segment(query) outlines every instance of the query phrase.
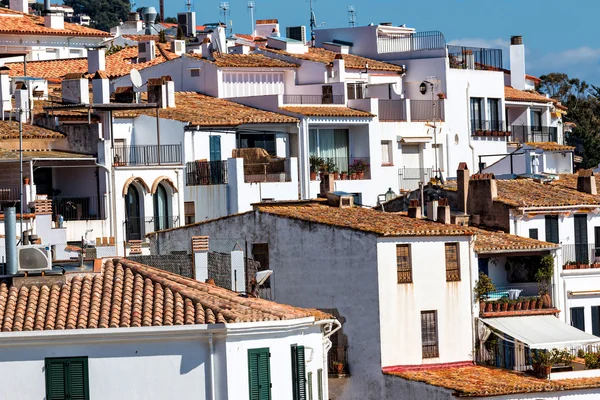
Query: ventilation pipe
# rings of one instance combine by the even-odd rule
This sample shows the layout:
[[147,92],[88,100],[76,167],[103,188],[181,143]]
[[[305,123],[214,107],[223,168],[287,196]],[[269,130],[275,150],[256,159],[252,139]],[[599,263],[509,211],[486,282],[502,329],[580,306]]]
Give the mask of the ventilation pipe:
[[4,209],[5,221],[5,231],[6,257],[6,275],[13,275],[17,274],[17,259],[16,226],[16,207],[8,207]]

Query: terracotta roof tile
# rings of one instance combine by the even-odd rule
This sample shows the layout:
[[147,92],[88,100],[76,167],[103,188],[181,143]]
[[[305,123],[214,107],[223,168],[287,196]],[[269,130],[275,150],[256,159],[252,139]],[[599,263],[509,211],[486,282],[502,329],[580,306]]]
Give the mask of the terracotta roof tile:
[[447,225],[420,219],[410,218],[399,213],[386,213],[370,209],[357,207],[347,208],[341,208],[311,203],[307,205],[289,205],[275,206],[259,205],[257,209],[261,212],[288,218],[329,225],[371,233],[383,236],[458,236],[471,235],[473,230],[455,225]]
[[[297,119],[293,117],[267,111],[257,109],[226,100],[191,92],[178,92],[175,94],[176,102],[176,108],[160,109],[160,117],[170,119],[205,127],[222,126],[227,127],[245,124],[278,123],[298,123]],[[132,118],[142,115],[156,116],[156,111],[152,109],[150,110],[134,110],[114,112],[115,117],[126,118]]]
[[[23,124],[23,139],[47,139],[62,138],[66,137],[62,133],[34,125],[27,124]],[[6,121],[0,121],[0,139],[19,139],[19,126],[18,122],[5,120]]]
[[551,184],[539,183],[531,179],[514,179],[510,180],[497,180],[498,198],[494,201],[498,201],[516,207],[551,207],[581,205],[600,205],[600,198],[595,196]]
[[215,52],[213,55],[214,60],[209,60],[203,57],[199,54],[190,54],[191,57],[198,58],[222,68],[297,68],[299,65],[265,56],[262,54],[219,54]]
[[[23,160],[40,159],[67,159],[71,158],[82,159],[92,159],[94,156],[88,155],[55,150],[43,149],[37,150],[23,150]],[[19,160],[19,154],[18,150],[10,149],[0,149],[0,160]]]
[[[577,190],[578,174],[560,174],[558,179],[553,181],[552,184],[553,185],[559,186],[575,190]],[[600,186],[600,173],[597,172],[593,174],[597,182]]]
[[106,38],[111,37],[109,33],[87,27],[72,23],[64,22],[64,29],[53,29],[44,26],[44,18],[42,17],[23,13],[10,9],[2,8],[0,11],[0,33],[7,34],[28,34],[45,35],[62,36],[91,37]]
[[514,101],[532,102],[549,103],[556,103],[556,100],[547,97],[536,92],[525,91],[516,89],[510,86],[505,86],[505,100]]
[[575,147],[572,146],[562,145],[555,142],[527,142],[529,143],[524,143],[528,146],[538,149],[546,151],[574,151]]
[[461,367],[406,369],[384,368],[384,374],[396,376],[409,380],[421,382],[431,385],[453,390],[458,397],[484,397],[526,393],[552,392],[600,387],[600,377],[557,380],[549,380],[532,377],[522,373],[502,369],[471,365]]
[[283,55],[300,60],[305,60],[324,63],[332,66],[334,60],[337,55],[341,56],[345,62],[345,67],[348,69],[359,69],[364,70],[368,65],[368,69],[374,71],[388,71],[401,73],[404,72],[403,68],[400,66],[363,57],[351,54],[342,54],[321,48],[309,47],[307,53],[303,54],[288,53],[282,50],[278,50],[270,48],[264,48],[265,51]]
[[353,117],[370,118],[376,116],[371,113],[342,106],[290,106],[286,107],[281,107],[282,110],[306,116],[331,117]]
[[19,289],[4,282],[0,284],[0,324],[3,332],[19,331],[81,329],[179,325],[190,324],[248,322],[285,320],[312,317],[318,320],[332,318],[328,314],[315,310],[304,309],[276,303],[262,299],[242,297],[235,292],[126,260],[109,261],[103,267],[102,274],[75,275],[67,278],[67,282],[61,286],[34,285],[29,288],[24,286]]
[[559,248],[559,245],[528,238],[505,233],[500,231],[497,232],[471,227],[470,228],[476,236],[474,247],[475,253],[490,253],[506,251],[532,251],[551,250]]

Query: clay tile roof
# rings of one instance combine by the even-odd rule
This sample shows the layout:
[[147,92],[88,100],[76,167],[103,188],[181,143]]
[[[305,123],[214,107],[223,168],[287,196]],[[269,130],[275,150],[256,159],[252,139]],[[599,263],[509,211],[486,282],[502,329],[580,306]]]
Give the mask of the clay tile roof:
[[[62,133],[34,125],[27,124],[23,124],[23,139],[45,139],[62,138],[66,137]],[[0,139],[19,139],[19,126],[18,122],[5,120],[6,121],[0,121]]]
[[[162,118],[175,120],[183,122],[189,122],[192,126],[215,127],[230,127],[245,124],[280,123],[297,123],[298,119],[285,115],[257,109],[226,100],[191,92],[175,92],[176,107],[159,111]],[[129,110],[114,112],[115,117],[128,118],[134,118],[141,115],[155,116],[156,110]]]
[[278,19],[266,19],[262,20],[256,20],[256,24],[258,25],[265,24],[274,24],[278,23]]
[[94,74],[93,79],[108,79],[108,77],[105,71],[101,71],[99,70]]
[[[62,79],[67,74],[71,72],[83,72],[87,71],[87,58],[72,58],[74,59],[38,61],[27,61],[27,70],[28,76],[50,79]],[[11,69],[9,72],[10,76],[24,76],[24,68],[22,62],[12,62],[4,64]]]
[[[88,159],[92,160],[93,156],[89,155],[55,150],[43,149],[32,149],[23,151],[23,160],[40,159],[79,159],[83,160]],[[0,160],[19,160],[19,154],[18,150],[8,149],[0,149]]]
[[[577,190],[578,174],[560,174],[559,179],[552,181],[552,185],[565,187],[570,189]],[[600,184],[600,173],[594,173],[597,184]]]
[[536,92],[524,91],[516,89],[510,86],[505,86],[505,100],[514,101],[532,102],[549,103],[556,103],[556,100],[547,97]]
[[325,117],[351,117],[370,118],[376,116],[371,113],[342,106],[290,106],[286,107],[281,107],[281,110],[287,111],[289,112],[306,116]]
[[514,179],[510,180],[498,180],[497,185],[498,197],[494,200],[515,207],[554,207],[584,205],[595,206],[600,205],[600,197],[577,191],[555,184],[548,184],[536,182],[531,179]]
[[[331,318],[328,314],[315,310],[302,309],[261,299],[242,297],[232,291],[126,260],[110,260],[103,266],[102,273],[70,276],[62,286],[55,284],[50,287],[40,284],[18,288],[4,282],[0,284],[0,324],[3,332],[48,330],[114,328],[207,324],[266,321],[289,320],[310,317],[317,319]],[[19,308],[19,304],[28,305]]]
[[[569,390],[574,390],[600,387],[600,377],[556,380],[539,379],[523,373],[503,369],[471,365],[464,366],[436,367],[408,369],[393,367],[384,369],[383,373],[413,381],[422,382],[433,386],[442,387],[454,391],[454,395],[458,397],[483,397],[527,393],[555,392]],[[540,396],[531,396],[535,398]]]
[[299,65],[268,57],[261,54],[219,54],[214,51],[213,56],[214,60],[208,60],[204,58],[199,54],[189,54],[194,58],[198,58],[214,64],[218,67],[227,68],[297,68]]
[[64,77],[65,80],[73,80],[80,79],[84,78],[85,73],[81,72],[68,72]]
[[91,37],[106,38],[111,37],[109,33],[87,27],[72,23],[64,22],[64,29],[53,29],[44,26],[44,18],[42,17],[23,13],[10,9],[0,8],[0,33],[5,34],[16,34],[20,35],[27,34],[60,36],[83,37]]
[[559,245],[528,238],[505,233],[500,231],[496,232],[472,227],[469,229],[473,230],[476,236],[474,247],[475,253],[489,253],[509,251],[534,251],[551,250],[559,248]]
[[420,219],[410,218],[405,215],[397,213],[387,213],[359,207],[341,208],[313,203],[305,205],[258,205],[259,211],[265,213],[293,219],[351,229],[375,234],[381,236],[389,236],[393,237],[404,236],[463,236],[472,234],[472,229],[454,225],[447,225]]
[[526,142],[525,145],[538,149],[546,151],[574,151],[575,149],[576,148],[572,146],[562,145],[555,142]]
[[[342,58],[345,62],[345,69],[357,69],[364,70],[368,66],[368,70],[375,71],[388,71],[401,73],[404,72],[403,68],[400,66],[367,58],[351,54],[341,54]],[[334,60],[339,53],[321,48],[309,47],[307,53],[303,54],[288,53],[282,50],[278,50],[270,48],[264,48],[265,51],[284,55],[289,57],[298,59],[324,63],[332,66]]]

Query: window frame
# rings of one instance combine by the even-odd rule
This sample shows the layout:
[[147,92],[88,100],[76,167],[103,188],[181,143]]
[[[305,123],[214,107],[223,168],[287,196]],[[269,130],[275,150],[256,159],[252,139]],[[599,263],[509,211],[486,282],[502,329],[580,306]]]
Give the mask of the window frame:
[[[272,385],[270,369],[270,356],[271,358],[270,348],[257,348],[253,349],[248,349],[248,376],[249,400],[272,400]],[[266,399],[263,395],[261,398],[260,385],[260,366],[258,366],[256,371],[257,377],[256,379],[258,387],[258,396],[254,397],[252,395],[253,386],[252,385],[253,378],[252,373],[252,357],[257,354],[259,358],[262,356],[266,356],[267,360],[266,366],[267,370],[266,373],[269,385]]]
[[[460,247],[458,242],[449,242],[444,244],[445,255],[446,275],[446,281],[449,282],[461,281]],[[448,256],[448,250],[449,246],[453,246],[455,248],[456,260],[456,268],[450,268],[450,264]]]
[[[560,234],[559,219],[558,215],[545,215],[545,235],[546,233],[545,240],[547,242],[559,244],[560,240]],[[553,229],[555,225],[555,230]],[[556,237],[554,238],[554,234]]]
[[307,386],[306,375],[305,346],[294,344],[291,347],[291,356],[293,400],[306,400],[306,384]]
[[[382,140],[381,142],[382,158],[382,166],[392,166],[394,165],[393,156],[393,142],[390,140]],[[383,157],[386,152],[387,154],[387,161],[386,163]],[[384,146],[388,148],[386,150]]]
[[185,221],[184,221],[186,225],[195,223],[195,202],[193,201],[185,201],[184,204],[184,217]]
[[[396,250],[397,284],[406,284],[413,283],[412,270],[412,259],[411,244],[396,244]],[[401,257],[407,259],[408,268],[403,264],[401,268]],[[407,249],[407,255],[400,255],[399,253],[400,249]]]
[[[585,332],[585,307],[570,307],[569,311],[570,317],[570,325],[575,328]],[[579,321],[579,318],[573,318],[574,316],[574,311],[578,313],[580,312],[581,314],[581,321]],[[581,322],[581,327],[579,327],[579,322]]]
[[90,400],[89,387],[89,375],[88,356],[82,357],[57,357],[45,358],[45,378],[46,400],[53,400],[58,398],[53,395],[51,370],[52,372],[51,364],[62,364],[63,366],[65,397],[68,398],[72,398],[72,389],[71,362],[82,362],[82,367],[83,381],[82,386],[83,392],[83,400]]
[[530,229],[529,230],[529,238],[533,239],[538,240],[539,235],[538,228],[532,228]]
[[[437,320],[437,310],[426,310],[421,312],[421,331],[422,353],[422,359],[435,358],[439,358],[439,334]],[[433,343],[427,338],[431,333],[434,337]],[[429,323],[433,323],[433,327],[426,325]],[[430,318],[427,316],[433,316]]]

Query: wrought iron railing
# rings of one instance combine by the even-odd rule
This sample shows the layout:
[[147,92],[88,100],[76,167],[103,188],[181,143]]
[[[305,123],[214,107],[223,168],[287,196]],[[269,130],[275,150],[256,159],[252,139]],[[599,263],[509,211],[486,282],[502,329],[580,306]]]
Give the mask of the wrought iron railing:
[[9,203],[20,202],[21,196],[21,186],[17,185],[12,185],[8,186],[0,186],[0,203]]
[[122,146],[115,146],[114,151],[114,165],[119,166],[174,165],[182,164],[182,153],[180,144],[170,144],[168,145],[144,145]]
[[487,133],[494,134],[504,134],[507,130],[507,126],[505,122],[500,120],[483,120],[471,119],[471,134],[475,136],[479,136],[483,135]]
[[435,99],[433,100],[411,100],[410,105],[411,121],[433,121],[434,119],[438,121],[445,121],[444,104],[444,99]]
[[450,68],[457,69],[485,70],[496,71],[501,71],[503,67],[502,53],[502,49],[493,49],[457,46],[448,46],[448,53]]
[[61,215],[65,221],[88,220],[102,220],[106,218],[104,208],[104,202],[102,197],[98,198],[97,196],[83,197],[56,196],[52,198],[52,209],[54,218]]
[[428,31],[409,33],[392,33],[380,31],[377,36],[377,49],[378,53],[409,52],[427,50],[444,49],[446,45],[445,39],[442,33],[438,31]]
[[378,116],[380,121],[407,121],[406,100],[402,99],[394,100],[383,99],[379,99],[379,111]]
[[186,186],[210,185],[228,184],[227,160],[220,161],[202,161],[188,162],[186,165]]
[[500,341],[492,334],[492,338],[483,344],[477,341],[476,346],[476,364],[518,371],[523,371],[532,370],[532,354],[530,349],[525,346],[515,346],[515,342]]
[[283,96],[283,103],[286,104],[344,104],[344,95],[295,95],[289,94]]
[[328,354],[328,370],[329,374],[337,375],[342,374],[346,375],[350,373],[348,359],[348,346],[347,345],[343,346],[333,346],[330,350]]
[[534,126],[524,125],[511,125],[511,140],[518,143],[539,142],[558,142],[558,129],[554,127]]
[[289,181],[289,175],[286,171],[286,159],[280,158],[282,159],[275,159],[264,162],[252,163],[244,164],[244,177],[246,183],[263,182],[284,182]]
[[150,233],[162,230],[179,227],[179,216],[152,216],[150,217],[129,217],[124,221],[126,238],[128,240],[142,240],[144,236]]

